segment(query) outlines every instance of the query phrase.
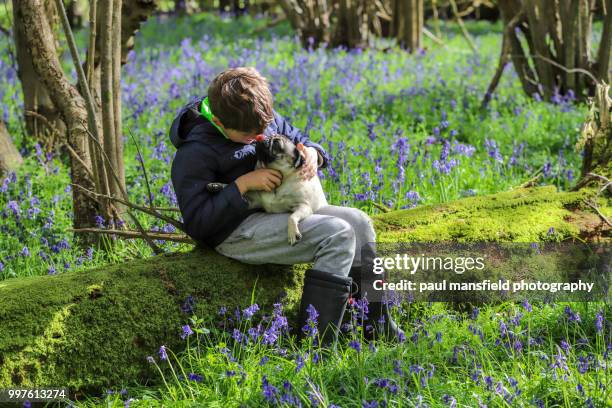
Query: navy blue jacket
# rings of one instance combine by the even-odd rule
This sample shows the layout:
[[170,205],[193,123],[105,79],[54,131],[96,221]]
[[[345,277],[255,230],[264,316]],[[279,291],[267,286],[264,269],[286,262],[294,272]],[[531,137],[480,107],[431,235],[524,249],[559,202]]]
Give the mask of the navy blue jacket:
[[[171,177],[187,235],[197,241],[215,247],[224,241],[245,218],[257,210],[249,210],[247,200],[241,196],[235,181],[239,176],[254,170],[256,161],[254,145],[248,145],[237,143],[225,138],[213,124],[199,114],[200,99],[184,107],[173,121],[170,130],[170,138],[177,151],[172,163]],[[275,112],[274,119],[264,131],[265,136],[277,133],[287,135],[296,143],[300,142],[318,150],[323,158],[322,167],[326,165],[329,159],[324,149],[319,145],[311,141],[299,130],[293,127]],[[217,182],[229,184],[222,191],[215,193],[207,192],[206,185],[212,182]]]

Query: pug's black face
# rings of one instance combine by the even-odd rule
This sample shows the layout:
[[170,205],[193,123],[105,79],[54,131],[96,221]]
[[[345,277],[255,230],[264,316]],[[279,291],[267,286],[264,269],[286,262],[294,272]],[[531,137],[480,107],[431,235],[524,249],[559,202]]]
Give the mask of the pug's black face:
[[287,136],[276,134],[261,141],[255,143],[256,159],[264,166],[270,168],[275,168],[282,171],[292,168],[299,168],[303,163],[302,157],[295,145]]

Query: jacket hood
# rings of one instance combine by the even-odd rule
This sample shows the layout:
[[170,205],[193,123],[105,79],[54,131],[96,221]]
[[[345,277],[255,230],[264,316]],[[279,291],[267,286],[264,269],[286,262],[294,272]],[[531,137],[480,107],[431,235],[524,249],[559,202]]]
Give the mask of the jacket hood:
[[187,142],[202,139],[204,132],[193,132],[191,131],[195,126],[200,124],[213,126],[203,117],[202,117],[197,108],[202,99],[200,99],[183,107],[172,122],[169,133],[171,142],[177,149],[183,144]]

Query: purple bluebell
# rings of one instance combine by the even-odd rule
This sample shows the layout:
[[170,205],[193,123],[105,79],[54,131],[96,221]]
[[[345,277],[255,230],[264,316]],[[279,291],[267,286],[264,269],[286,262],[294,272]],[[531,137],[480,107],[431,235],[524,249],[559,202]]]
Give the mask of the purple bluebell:
[[278,389],[275,387],[269,384],[269,383],[266,376],[265,375],[262,379],[262,392],[265,399],[269,402],[273,402],[277,399]]
[[252,305],[243,310],[243,318],[247,320],[251,319],[254,315],[256,312],[260,310],[259,306],[256,304],[252,304]]
[[318,334],[317,323],[318,325],[317,319],[319,315],[315,308],[311,303],[306,310],[308,315],[305,326],[301,328],[304,333],[309,337],[314,337]]
[[362,351],[361,350],[361,343],[357,340],[352,340],[349,342],[349,346],[358,352]]
[[527,312],[532,312],[533,309],[532,306],[527,299],[525,299],[522,304],[524,308]]
[[595,326],[598,333],[601,333],[603,329],[604,323],[604,319],[602,311],[598,311],[596,314],[595,322]]
[[181,337],[183,340],[194,333],[190,326],[189,325],[186,325],[182,326],[182,328],[183,333],[181,335]]
[[96,215],[94,218],[95,223],[97,228],[104,228],[105,224],[104,226],[105,221],[103,217],[99,215]]
[[189,373],[188,378],[191,381],[200,382],[203,380],[203,376],[198,374],[193,373]]
[[577,366],[579,374],[585,374],[589,369],[589,360],[583,356],[580,356],[579,359]]
[[168,359],[168,358],[165,345],[161,345],[163,346],[160,346],[159,353],[160,359],[164,361]]

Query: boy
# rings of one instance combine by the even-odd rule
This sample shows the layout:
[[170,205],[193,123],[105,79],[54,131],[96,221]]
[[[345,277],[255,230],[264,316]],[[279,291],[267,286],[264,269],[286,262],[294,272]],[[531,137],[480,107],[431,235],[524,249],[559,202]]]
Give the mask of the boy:
[[[305,162],[299,174],[305,179],[313,178],[318,168],[325,167],[329,159],[324,149],[312,141],[274,112],[272,98],[266,79],[253,68],[241,67],[227,70],[219,74],[208,87],[208,96],[183,108],[173,122],[170,131],[170,138],[177,150],[172,166],[171,176],[187,234],[197,241],[205,243],[222,255],[250,264],[278,263],[289,264],[314,262],[313,269],[306,272],[300,315],[300,330],[306,323],[308,306],[312,304],[318,313],[318,330],[322,335],[323,343],[334,343],[350,293],[352,277],[357,281],[361,270],[361,247],[370,242],[375,242],[375,235],[369,216],[357,209],[330,205],[322,208],[300,223],[302,238],[294,247],[287,244],[288,214],[271,214],[248,209],[248,201],[242,196],[249,190],[271,191],[282,182],[280,172],[270,169],[254,169],[256,160],[253,143],[259,133],[268,136],[277,133],[286,135],[296,143],[300,142],[305,146],[300,150]],[[396,337],[401,332],[388,316],[386,307],[370,304],[370,320],[385,320],[384,329]],[[208,184],[215,182],[228,184],[219,192],[208,191]]]

